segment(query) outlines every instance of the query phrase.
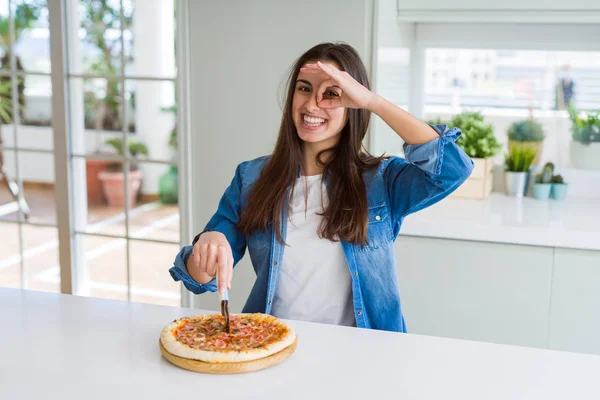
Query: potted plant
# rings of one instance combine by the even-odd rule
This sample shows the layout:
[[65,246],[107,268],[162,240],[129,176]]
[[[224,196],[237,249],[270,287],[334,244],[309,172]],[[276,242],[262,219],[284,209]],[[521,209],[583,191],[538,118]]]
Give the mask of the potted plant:
[[[122,163],[112,163],[108,168],[99,174],[99,179],[101,180],[104,193],[108,201],[109,205],[123,207],[125,203],[125,185],[124,187],[125,176]],[[142,172],[136,163],[131,163],[128,178],[128,204],[130,208],[134,206],[140,189],[143,176]],[[129,141],[129,154],[134,158],[140,155],[148,155],[148,148],[142,143],[134,141]],[[110,146],[120,155],[124,156],[123,141],[119,138],[114,138],[106,141],[106,144]]]
[[[178,204],[178,168],[172,164],[168,169],[159,179],[159,198],[162,204]],[[172,159],[177,160],[178,143],[177,136],[177,126],[176,122],[173,128],[172,128],[168,144],[172,151]],[[177,113],[177,108],[175,104],[174,106],[162,108],[162,111],[170,112],[176,115]]]
[[551,186],[552,184],[551,193],[551,197],[556,200],[564,200],[566,197],[568,184],[564,182],[563,176],[559,175],[554,175],[551,179]]
[[536,175],[535,180],[533,187],[533,197],[539,200],[547,200],[550,196],[552,186],[551,182],[553,175],[554,169],[554,165],[551,163],[546,163],[543,170],[540,174]]
[[432,124],[444,124],[451,128],[455,127],[460,129],[462,133],[456,142],[474,162],[474,168],[470,176],[451,196],[478,199],[485,199],[491,192],[493,184],[493,176],[492,172],[493,164],[493,157],[500,151],[501,147],[494,134],[493,125],[484,122],[484,118],[479,112],[464,112],[454,116],[448,124],[443,122],[439,119],[428,122]]
[[535,157],[536,153],[534,149],[525,147],[521,148],[517,147],[511,150],[505,157],[505,191],[507,195],[519,197],[523,197],[527,187],[529,176],[529,170]]
[[509,140],[508,144],[509,148],[509,151],[516,147],[529,147],[536,150],[536,157],[532,164],[537,165],[540,161],[543,145],[543,141],[545,137],[543,130],[542,125],[532,118],[525,120],[517,121],[511,124],[507,132]]
[[572,125],[572,141],[570,145],[570,151],[571,163],[575,168],[590,169],[600,169],[600,111],[581,112],[577,112],[571,102],[569,108],[569,114]]

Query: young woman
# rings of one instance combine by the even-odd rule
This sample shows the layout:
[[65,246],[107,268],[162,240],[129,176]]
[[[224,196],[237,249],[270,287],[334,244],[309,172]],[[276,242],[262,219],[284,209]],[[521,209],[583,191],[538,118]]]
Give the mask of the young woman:
[[[426,124],[370,90],[366,70],[357,52],[350,45],[326,43],[311,48],[296,61],[290,80],[277,143],[271,155],[240,164],[214,215],[192,245],[182,248],[169,272],[175,280],[181,280],[187,289],[196,294],[231,288],[234,267],[248,250],[257,278],[242,312],[266,312],[277,317],[402,332],[406,331],[400,303],[393,243],[398,235],[404,217],[431,205],[450,194],[470,175],[473,163],[455,143],[461,131]],[[362,147],[371,112],[377,114],[404,140],[405,158],[370,156]]]

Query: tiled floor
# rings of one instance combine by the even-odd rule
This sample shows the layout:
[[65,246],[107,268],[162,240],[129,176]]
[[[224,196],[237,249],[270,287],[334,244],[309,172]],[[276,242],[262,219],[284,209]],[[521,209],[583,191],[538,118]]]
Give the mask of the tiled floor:
[[[87,234],[77,236],[83,249],[84,259],[76,264],[79,272],[85,274],[90,296],[125,300],[127,296],[127,245],[125,239],[100,237],[92,234],[97,233],[125,236],[126,228],[123,209],[101,205],[88,207],[88,222],[78,228]],[[167,305],[180,305],[180,285],[172,281],[168,271],[179,248],[178,244],[151,243],[133,239],[129,243],[129,251],[132,300]],[[23,225],[22,234],[23,263],[25,288],[38,290],[59,292],[60,288],[60,273],[58,255],[58,230],[54,228]],[[129,233],[131,237],[139,239],[156,239],[175,242],[179,242],[179,214],[177,205],[165,205],[155,201],[137,205],[130,210]],[[0,286],[21,287],[21,275],[20,244],[16,213],[0,216]],[[56,224],[54,194],[52,190],[26,187],[24,193],[31,209],[31,222],[50,224]],[[0,186],[0,206],[10,202],[9,192]]]

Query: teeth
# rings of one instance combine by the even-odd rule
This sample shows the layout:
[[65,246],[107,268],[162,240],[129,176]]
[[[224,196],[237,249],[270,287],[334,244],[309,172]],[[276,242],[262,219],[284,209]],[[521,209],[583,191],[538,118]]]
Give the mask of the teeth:
[[310,117],[306,115],[303,116],[304,121],[310,124],[321,124],[325,122],[325,119],[316,117]]

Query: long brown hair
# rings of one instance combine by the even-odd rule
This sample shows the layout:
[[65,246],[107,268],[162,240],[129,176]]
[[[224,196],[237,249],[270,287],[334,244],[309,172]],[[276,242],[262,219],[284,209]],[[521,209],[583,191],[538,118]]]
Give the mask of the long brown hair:
[[[278,240],[282,241],[280,219],[288,188],[292,189],[302,167],[302,142],[297,133],[292,114],[292,104],[296,81],[301,67],[308,62],[317,60],[334,62],[365,87],[370,88],[366,70],[356,50],[346,43],[323,43],[315,46],[300,56],[293,66],[287,86],[287,95],[278,137],[274,151],[259,177],[250,191],[248,202],[237,227],[247,236],[256,230],[265,231],[269,222],[273,221],[274,227]],[[348,121],[342,130],[340,140],[334,147],[321,151],[317,156],[317,161],[324,169],[324,175],[329,181],[329,204],[324,211],[319,236],[333,241],[340,240],[358,244],[365,244],[367,237],[368,215],[368,204],[363,172],[379,165],[381,158],[371,156],[363,149],[362,144],[369,124],[370,112],[363,109],[347,109]]]

